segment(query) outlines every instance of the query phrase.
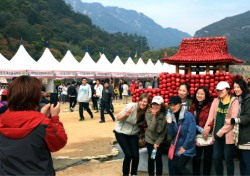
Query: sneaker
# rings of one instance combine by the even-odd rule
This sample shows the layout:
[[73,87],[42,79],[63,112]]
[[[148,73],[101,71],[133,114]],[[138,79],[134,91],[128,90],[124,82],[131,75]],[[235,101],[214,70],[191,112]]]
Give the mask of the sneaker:
[[91,115],[91,119],[93,119],[93,115]]
[[99,111],[98,110],[94,113],[98,113]]
[[70,111],[73,112],[75,110],[72,108],[70,108]]
[[84,121],[86,119],[82,118],[80,119],[78,120],[80,121]]
[[105,121],[99,121],[99,123],[105,123]]

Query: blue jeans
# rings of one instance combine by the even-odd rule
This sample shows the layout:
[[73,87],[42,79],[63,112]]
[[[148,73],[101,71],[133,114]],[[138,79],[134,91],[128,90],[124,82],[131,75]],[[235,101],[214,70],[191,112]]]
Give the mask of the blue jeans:
[[239,152],[240,150],[240,175],[250,175],[250,150],[244,150],[240,149]]
[[235,145],[233,144],[226,144],[225,142],[225,138],[219,139],[215,138],[214,146],[213,151],[213,158],[215,166],[216,175],[223,175],[223,158],[225,158],[226,165],[227,171],[227,175],[234,175],[234,163],[233,158],[235,149]]

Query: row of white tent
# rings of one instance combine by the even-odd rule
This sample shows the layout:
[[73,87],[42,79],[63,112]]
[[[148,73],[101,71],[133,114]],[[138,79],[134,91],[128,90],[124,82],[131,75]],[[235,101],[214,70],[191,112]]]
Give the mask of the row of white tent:
[[175,72],[175,66],[164,63],[163,64],[158,60],[155,65],[150,58],[146,65],[140,57],[136,65],[130,56],[124,65],[118,55],[111,64],[104,54],[102,54],[97,62],[95,63],[87,51],[81,61],[82,62],[78,62],[69,50],[67,52],[60,62],[57,61],[48,48],[45,49],[42,55],[38,61],[36,61],[30,56],[22,44],[19,49],[10,61],[8,60],[0,53],[0,77],[6,77],[8,78],[17,76],[24,75],[24,74],[43,78],[74,78],[81,77],[85,76],[89,78],[104,77],[113,77],[117,78],[128,77],[130,78],[151,77],[159,75],[162,72],[167,72],[171,73]]

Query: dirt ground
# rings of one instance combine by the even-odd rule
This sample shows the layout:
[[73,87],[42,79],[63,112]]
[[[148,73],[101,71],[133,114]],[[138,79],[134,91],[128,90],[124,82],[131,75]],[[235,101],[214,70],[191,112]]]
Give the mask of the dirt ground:
[[[67,103],[65,104],[61,104],[60,120],[63,122],[66,132],[68,136],[68,140],[67,144],[64,148],[59,151],[52,154],[52,158],[68,158],[72,159],[83,158],[87,156],[96,156],[101,155],[110,154],[113,146],[112,145],[115,140],[114,136],[113,131],[115,124],[111,118],[108,114],[105,115],[106,123],[99,123],[100,119],[100,113],[93,113],[96,111],[92,110],[94,117],[92,120],[86,111],[84,113],[85,121],[79,121],[78,104],[75,108],[74,112],[69,112],[69,104]],[[57,176],[78,176],[76,175],[97,176],[101,175],[110,176],[117,176],[122,175],[122,159],[110,161],[100,162],[89,162],[81,164],[76,166],[70,167],[64,170],[57,171]],[[117,114],[125,105],[119,100],[114,100],[113,105],[114,103],[115,110],[114,114]],[[145,173],[140,173],[140,175],[145,175]]]

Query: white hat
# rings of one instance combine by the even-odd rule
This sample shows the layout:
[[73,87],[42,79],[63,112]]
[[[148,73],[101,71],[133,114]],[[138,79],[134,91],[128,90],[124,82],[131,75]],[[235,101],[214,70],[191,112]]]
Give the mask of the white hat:
[[164,101],[162,97],[160,96],[154,96],[151,103],[153,103],[162,104]]
[[93,83],[96,83],[95,79],[94,81],[93,79]]
[[216,90],[222,90],[226,88],[229,88],[230,90],[230,84],[229,86],[228,82],[224,81],[222,81],[218,83],[216,87]]

